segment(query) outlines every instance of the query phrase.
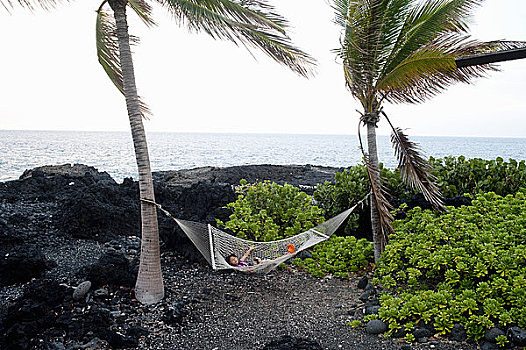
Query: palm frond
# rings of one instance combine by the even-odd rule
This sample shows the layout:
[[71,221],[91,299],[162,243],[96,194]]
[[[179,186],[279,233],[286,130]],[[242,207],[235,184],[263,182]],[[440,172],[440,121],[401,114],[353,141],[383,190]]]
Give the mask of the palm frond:
[[233,42],[237,45],[241,44],[248,48],[250,47],[259,49],[278,62],[288,67],[298,74],[306,77],[313,75],[315,61],[311,56],[292,45],[290,39],[285,33],[288,23],[284,18],[275,13],[273,7],[260,0],[244,0],[240,1],[224,0],[156,0],[172,13],[175,19],[179,24],[187,26],[190,31],[198,32],[203,31],[214,38],[226,40]]
[[415,7],[414,15],[410,20],[424,25],[429,25],[429,20],[433,21],[437,20],[443,22],[441,33],[453,31],[455,32],[464,33],[468,31],[468,25],[473,15],[474,10],[481,6],[485,0],[425,0],[427,1],[421,2],[419,6]]
[[418,145],[410,140],[404,132],[399,128],[394,128],[387,116],[383,113],[384,117],[388,120],[392,130],[391,140],[395,151],[395,155],[399,162],[398,167],[401,174],[402,181],[411,188],[422,193],[435,209],[440,210],[445,210],[445,208],[439,188],[435,183],[436,177],[431,174],[432,166],[422,156]]
[[113,16],[102,9],[97,12],[96,29],[96,38],[97,54],[99,62],[113,83],[121,93],[124,93],[123,88],[122,74],[119,59],[118,42],[115,31],[116,31],[115,24]]
[[33,10],[38,7],[47,10],[51,9],[63,2],[66,2],[70,0],[10,0],[0,0],[0,4],[8,11],[13,8],[17,5],[30,10]]
[[[190,0],[184,1],[162,0],[156,0],[162,5],[170,11],[176,18],[179,22],[188,21],[191,25],[192,23],[199,24],[201,20],[207,20],[199,17],[207,14],[194,10],[205,9],[217,15],[222,16],[231,20],[243,23],[258,23],[258,25],[265,26],[283,32],[288,23],[285,20],[270,11],[267,16],[261,11],[272,9],[272,7],[263,2],[243,1],[239,2],[220,0]],[[191,28],[195,30],[200,28]]]
[[335,11],[335,23],[339,24],[342,28],[342,36],[340,40],[340,48],[335,51],[342,61],[344,68],[346,80],[346,84],[355,96],[363,99],[366,98],[366,91],[372,80],[374,75],[372,67],[374,64],[373,58],[374,54],[374,37],[372,27],[376,26],[378,22],[378,17],[373,13],[378,4],[378,0],[365,1],[341,0],[333,2],[333,8]]
[[376,90],[384,93],[384,97],[387,101],[392,102],[418,103],[426,100],[442,91],[464,75],[457,74],[456,63],[455,65],[454,56],[445,54],[437,50],[430,49],[416,52],[403,62],[387,76],[377,83]]
[[[97,12],[96,29],[96,43],[98,60],[106,73],[112,82],[120,92],[124,95],[123,79],[119,56],[119,48],[114,17],[101,6]],[[147,104],[139,97],[140,110],[144,118],[152,114]],[[136,37],[130,36],[130,43],[138,43],[138,38]]]
[[404,23],[404,19],[410,9],[411,0],[373,0],[360,2],[348,0],[333,0],[332,4],[335,14],[334,22],[342,26],[342,35],[340,48],[335,51],[340,58],[347,71],[347,84],[355,96],[361,96],[372,85],[377,81],[393,49],[393,44],[396,40],[396,36]]
[[398,36],[393,47],[393,51],[388,59],[381,76],[385,76],[392,70],[402,62],[410,55],[438,37],[451,33],[462,34],[466,32],[468,22],[474,9],[481,4],[484,0],[426,0],[417,5],[412,7],[405,17],[405,21],[402,27],[398,32]]
[[149,27],[155,26],[156,25],[155,21],[151,18],[151,13],[152,9],[150,5],[146,2],[143,0],[128,0],[128,4],[144,23]]
[[387,232],[392,232],[393,230],[391,223],[394,219],[390,211],[394,209],[387,199],[386,196],[387,192],[382,184],[377,184],[373,179],[378,177],[383,180],[380,175],[380,170],[371,164],[369,156],[362,148],[364,161],[365,162],[370,182],[371,182],[371,191],[373,195],[376,206],[378,210],[381,222],[383,228],[387,229],[385,235],[387,240]]
[[526,42],[504,41],[481,42],[474,40],[470,40],[469,36],[450,33],[440,37],[414,52],[377,83],[376,90],[382,92],[387,101],[397,103],[420,103],[434,96],[456,82],[469,83],[476,78],[485,77],[489,72],[497,70],[497,66],[493,64],[467,67],[457,69],[455,58],[463,56],[523,47],[526,47]]
[[350,6],[355,2],[352,0],[332,0],[331,6],[334,11],[334,18],[333,22],[341,27],[341,31],[344,32],[346,31],[348,26],[349,26],[349,22],[348,17],[352,17],[351,12],[355,7]]

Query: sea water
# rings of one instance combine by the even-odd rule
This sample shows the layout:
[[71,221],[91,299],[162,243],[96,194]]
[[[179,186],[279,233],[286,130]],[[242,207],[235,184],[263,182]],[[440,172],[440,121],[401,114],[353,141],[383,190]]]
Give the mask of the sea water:
[[[151,132],[147,134],[152,171],[188,169],[205,166],[219,167],[254,164],[307,164],[337,167],[348,167],[361,162],[362,156],[357,135],[252,134],[186,133]],[[24,171],[38,166],[81,163],[95,167],[100,171],[107,171],[117,182],[127,177],[136,178],[137,173],[132,141],[130,132],[39,131],[20,131],[0,130],[0,181],[16,180]],[[425,155],[437,158],[463,155],[470,158],[494,159],[498,157],[522,160],[526,159],[526,138],[425,137],[414,137],[410,138],[418,144]],[[378,138],[378,147],[379,159],[385,166],[393,168],[397,166],[389,136],[380,136]]]

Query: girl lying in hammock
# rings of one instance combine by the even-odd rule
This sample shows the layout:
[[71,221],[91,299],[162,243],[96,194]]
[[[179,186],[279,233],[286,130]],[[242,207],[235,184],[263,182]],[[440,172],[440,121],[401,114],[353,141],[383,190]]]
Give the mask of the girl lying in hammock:
[[[226,260],[230,265],[237,267],[245,267],[250,265],[245,261],[253,250],[256,248],[254,247],[250,247],[244,255],[239,259],[236,255],[232,254],[229,255]],[[258,264],[260,263],[259,259],[257,258],[252,259]]]
[[[226,259],[227,262],[231,265],[237,267],[245,267],[250,266],[245,260],[249,257],[250,253],[257,247],[251,246],[240,259],[234,254],[230,254]],[[294,245],[290,244],[288,246],[287,244],[288,253],[283,256],[290,255],[294,253],[295,251]],[[262,260],[257,257],[255,257],[251,259],[253,260],[255,264],[259,264],[270,261],[272,260]],[[278,257],[278,258],[273,260],[281,259],[280,258],[282,257]]]

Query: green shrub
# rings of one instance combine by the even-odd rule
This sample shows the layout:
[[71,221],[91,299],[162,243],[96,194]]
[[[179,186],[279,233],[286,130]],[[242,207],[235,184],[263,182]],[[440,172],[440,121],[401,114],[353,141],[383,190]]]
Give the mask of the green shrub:
[[293,262],[296,266],[303,267],[308,272],[315,276],[322,277],[329,274],[342,278],[349,278],[349,273],[353,273],[364,269],[368,264],[374,260],[373,244],[365,239],[357,239],[353,236],[341,237],[337,236],[333,236],[328,240],[318,244],[312,248],[312,258],[308,258],[303,260],[297,259]]
[[524,160],[518,162],[511,158],[507,163],[500,157],[494,160],[486,160],[478,158],[470,159],[461,156],[459,157],[446,157],[442,159],[437,159],[430,157],[430,162],[434,169],[433,173],[437,178],[437,183],[443,195],[447,197],[452,197],[462,195],[466,193],[474,194],[479,193],[494,192],[500,195],[514,194],[526,187],[526,164]]
[[394,222],[395,233],[390,236],[390,241],[375,272],[377,280],[391,292],[381,295],[379,315],[384,322],[404,325],[408,328],[425,323],[433,323],[438,332],[448,334],[455,323],[463,324],[469,337],[476,340],[483,337],[485,329],[489,327],[515,325],[526,328],[526,196],[520,192],[514,196],[509,195],[504,198],[493,193],[479,194],[472,202],[472,206],[458,208],[448,207],[449,212],[443,215],[427,210],[423,211],[418,207],[409,211],[406,219]]
[[[325,210],[327,216],[330,217],[334,216],[345,210],[350,208],[369,193],[370,189],[369,180],[365,166],[362,164],[357,165],[336,173],[334,182],[327,181],[323,184],[319,184],[313,196],[318,206]],[[393,171],[380,165],[381,173],[384,180],[384,185],[391,196],[402,198],[405,196],[407,191],[401,180],[400,174],[397,168]],[[345,229],[345,233],[348,234],[355,232],[358,227],[359,215],[369,215],[369,207],[357,208],[351,216]]]
[[[500,195],[514,194],[521,190],[526,191],[526,164],[524,160],[519,162],[512,159],[505,163],[501,157],[494,160],[485,160],[477,158],[471,159],[460,157],[446,157],[442,159],[428,158],[434,169],[432,173],[437,177],[436,183],[444,197],[453,197],[468,194],[475,194],[483,192],[494,192]],[[368,175],[364,164],[360,164],[335,174],[334,182],[327,181],[323,184],[319,184],[313,196],[318,206],[324,210],[329,218],[351,207],[366,195],[370,190]],[[403,200],[410,199],[414,192],[403,183],[398,169],[391,170],[380,165],[381,173],[385,188],[389,196]],[[368,206],[358,208],[351,216],[345,228],[345,234],[355,234],[358,227],[359,217],[363,215],[370,215]]]
[[280,185],[268,181],[249,184],[243,179],[237,189],[239,199],[225,206],[233,211],[226,223],[217,220],[218,225],[236,232],[238,237],[259,241],[271,241],[293,236],[316,226],[324,221],[323,210],[313,204],[313,198],[290,184]]
[[506,336],[501,334],[502,335],[498,335],[495,339],[496,343],[499,347],[505,347],[508,342],[509,342]]
[[[313,198],[296,188],[287,184],[283,186],[268,181],[249,184],[243,179],[237,190],[239,194],[236,201],[227,205],[233,212],[228,221],[224,223],[218,220],[218,225],[237,232],[238,237],[262,241],[270,241],[292,236],[307,230],[323,222],[322,209],[312,204]],[[323,276],[330,274],[343,278],[349,278],[349,273],[361,270],[374,260],[373,247],[372,243],[364,239],[357,239],[351,236],[347,237],[340,237],[332,236],[329,240],[318,244],[312,249],[313,258],[295,260],[294,265],[302,267],[315,276]]]
[[359,320],[354,320],[348,323],[351,328],[357,328],[362,326],[362,322]]

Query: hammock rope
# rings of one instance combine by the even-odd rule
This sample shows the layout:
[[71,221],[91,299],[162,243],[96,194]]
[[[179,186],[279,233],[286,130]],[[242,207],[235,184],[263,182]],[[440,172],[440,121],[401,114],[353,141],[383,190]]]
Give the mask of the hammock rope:
[[[295,256],[300,252],[330,238],[354,210],[359,205],[369,196],[369,194],[350,208],[315,227],[291,237],[268,242],[258,242],[243,239],[209,225],[192,221],[177,219],[156,202],[146,199],[140,200],[154,205],[162,212],[177,223],[211,266],[214,270],[231,269],[252,273],[268,273],[282,263]],[[225,259],[232,254],[239,258],[251,247],[255,248],[247,259],[249,266],[232,266]],[[290,253],[289,248],[292,243],[295,252]]]

